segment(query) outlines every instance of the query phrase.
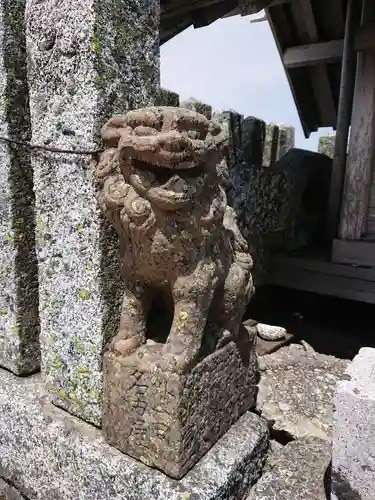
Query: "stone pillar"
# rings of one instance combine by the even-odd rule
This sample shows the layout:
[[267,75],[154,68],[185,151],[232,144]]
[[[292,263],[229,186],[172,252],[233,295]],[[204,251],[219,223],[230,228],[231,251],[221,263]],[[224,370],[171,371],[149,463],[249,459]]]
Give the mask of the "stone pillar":
[[279,130],[278,126],[272,123],[267,123],[266,126],[265,140],[263,158],[262,162],[263,166],[268,167],[272,165],[277,159],[278,144],[279,136]]
[[318,151],[319,153],[324,154],[333,159],[335,150],[335,135],[333,134],[331,135],[326,136],[322,136],[319,138],[319,142]]
[[277,156],[276,160],[278,160],[284,156],[289,150],[294,148],[295,142],[295,129],[294,127],[281,124],[279,127],[279,132],[278,147]]
[[[35,211],[33,189],[33,177],[30,159],[30,151],[26,148],[0,141],[0,366],[4,367],[18,375],[26,375],[38,369],[40,362],[38,304],[38,288],[37,263],[35,249]],[[24,21],[25,0],[0,0],[0,135],[10,137],[20,141],[30,141],[30,116],[28,104],[28,92],[26,76],[26,55]]]
[[241,156],[241,160],[251,165],[261,165],[262,163],[265,135],[265,123],[263,120],[253,117],[247,117],[242,122]]
[[375,442],[374,438],[375,430],[375,349],[369,348],[362,348],[349,366],[341,381],[338,382],[334,401],[335,406],[333,434],[332,465],[332,500],[354,499],[369,500],[374,499],[375,471]]
[[179,107],[180,105],[180,99],[179,94],[176,93],[167,89],[161,88],[160,88],[156,99],[155,104],[159,106],[166,106]]
[[221,112],[215,112],[213,118],[222,125],[222,129],[228,136],[228,144],[226,148],[224,148],[228,168],[231,169],[235,165],[240,162],[241,152],[241,136],[242,138],[241,129],[243,116],[232,110],[226,110]]
[[180,105],[180,107],[192,110],[204,115],[205,116],[209,119],[213,118],[212,117],[212,106],[211,106],[191,97],[189,100],[183,101]]
[[[102,354],[107,341],[117,332],[122,281],[119,277],[118,240],[100,214],[96,201],[96,188],[93,181],[93,159],[89,156],[61,154],[42,152],[34,160],[37,218],[37,244],[39,267],[42,368],[45,383],[56,404],[88,421],[100,426],[102,409]],[[159,86],[159,3],[152,1],[145,4],[137,0],[123,1],[67,0],[36,2],[28,0],[27,18],[27,46],[29,62],[28,70],[33,142],[71,150],[92,150],[98,148],[101,127],[109,116],[154,102]]]

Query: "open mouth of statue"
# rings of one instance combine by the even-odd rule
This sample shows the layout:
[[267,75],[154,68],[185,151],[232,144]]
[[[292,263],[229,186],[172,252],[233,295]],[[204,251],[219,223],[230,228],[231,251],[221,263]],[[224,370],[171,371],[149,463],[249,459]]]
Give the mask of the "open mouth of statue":
[[193,201],[197,193],[197,187],[204,184],[204,169],[203,165],[199,165],[184,169],[175,169],[148,163],[140,160],[133,159],[131,162],[129,181],[133,188],[141,195],[165,209],[170,210],[175,210],[180,208]]

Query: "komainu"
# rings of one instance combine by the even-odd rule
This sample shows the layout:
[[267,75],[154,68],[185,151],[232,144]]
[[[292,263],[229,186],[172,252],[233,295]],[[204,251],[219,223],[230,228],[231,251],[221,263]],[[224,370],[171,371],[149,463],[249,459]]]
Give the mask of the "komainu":
[[102,137],[108,149],[102,154],[96,172],[101,210],[113,225],[120,239],[122,276],[126,282],[119,330],[108,349],[121,356],[130,354],[147,342],[147,325],[151,307],[155,300],[164,304],[164,311],[172,316],[171,326],[163,348],[163,356],[169,357],[179,369],[189,366],[228,342],[236,339],[243,314],[253,292],[251,256],[237,226],[234,212],[228,205],[223,185],[225,174],[221,158],[222,131],[219,126],[202,115],[186,109],[167,107],[152,107],[136,110],[109,120],[102,129]]

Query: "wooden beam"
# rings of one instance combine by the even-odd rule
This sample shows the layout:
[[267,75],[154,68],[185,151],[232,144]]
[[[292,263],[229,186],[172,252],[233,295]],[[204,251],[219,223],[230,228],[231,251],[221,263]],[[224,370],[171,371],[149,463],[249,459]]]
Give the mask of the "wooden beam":
[[194,22],[194,28],[199,28],[207,26],[212,23],[221,18],[225,14],[232,10],[236,4],[238,0],[228,0],[197,10],[192,15]]
[[354,46],[355,50],[360,51],[370,51],[375,52],[375,21],[373,22],[369,22],[360,27],[355,37]]
[[[314,65],[307,69],[311,75],[312,87],[314,92],[319,113],[319,118],[318,122],[320,126],[328,126],[333,125],[336,121],[336,113],[335,102],[327,70],[325,66],[327,59],[323,60],[316,60]],[[311,0],[295,0],[291,3],[290,7],[295,23],[296,29],[302,44],[317,44],[319,41],[319,35],[311,2]]]
[[341,72],[340,89],[334,153],[330,186],[330,192],[328,218],[328,233],[331,241],[337,236],[340,214],[341,202],[345,175],[347,147],[352,110],[355,79],[356,59],[356,55],[353,48],[354,34],[359,22],[359,17],[355,14],[359,11],[355,7],[355,0],[348,0],[343,50],[343,59]]
[[288,257],[280,256],[271,260],[266,284],[278,285],[283,287],[353,300],[375,304],[375,270],[369,269],[363,269],[349,265],[335,264],[316,259],[310,259],[295,257]]
[[[286,46],[291,45],[293,38],[289,21],[289,19],[284,9],[277,7],[269,9],[266,9],[266,16],[282,62],[283,60],[283,47],[280,43],[281,39]],[[286,71],[286,75],[297,110],[305,136],[306,137],[310,137],[310,124],[306,122],[300,108],[300,100],[297,95],[290,72]]]
[[285,50],[283,58],[284,66],[289,69],[299,67],[310,66],[323,63],[326,64],[339,61],[342,57],[343,49],[343,40],[333,40],[333,41],[317,43],[307,45],[292,47]]
[[[339,233],[340,239],[359,240],[366,232],[367,216],[370,199],[371,182],[373,174],[375,157],[375,54],[368,52],[359,52],[358,57],[352,118],[343,197]],[[361,25],[375,20],[375,2],[371,0],[364,0],[363,4]]]
[[359,241],[348,241],[337,239],[335,239],[333,243],[332,257],[332,261],[337,263],[348,264],[359,266],[366,266],[375,268],[375,242]]
[[[240,15],[244,17],[255,13],[252,9],[250,13],[244,6],[241,7],[239,6],[234,9],[228,13],[221,17],[226,18],[231,17],[236,15]],[[273,0],[273,1],[267,8],[283,5],[289,4],[292,0]],[[251,22],[258,22],[255,20]]]

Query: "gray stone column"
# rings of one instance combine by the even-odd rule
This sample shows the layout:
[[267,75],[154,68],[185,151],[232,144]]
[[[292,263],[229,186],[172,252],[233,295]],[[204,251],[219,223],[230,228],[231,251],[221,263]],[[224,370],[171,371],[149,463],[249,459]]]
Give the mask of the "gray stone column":
[[[117,331],[122,287],[119,275],[117,239],[101,216],[96,203],[96,190],[93,181],[94,160],[88,156],[43,153],[34,160],[37,216],[37,244],[39,267],[42,367],[45,384],[55,403],[87,421],[100,425],[102,394],[102,352],[107,342]],[[145,105],[153,104],[159,88],[159,5],[158,1],[141,2],[137,0],[46,0],[39,2],[28,0],[27,29],[28,69],[33,142],[61,148],[89,151],[98,147],[100,128],[111,115]]]
[[280,124],[279,127],[279,138],[278,143],[277,160],[283,157],[290,149],[294,148],[295,142],[295,128],[291,126]]
[[180,99],[179,94],[176,93],[170,90],[162,88],[160,88],[157,96],[155,101],[155,105],[160,106],[166,106],[179,107],[180,105]]
[[212,106],[194,98],[191,98],[187,100],[180,103],[180,107],[192,110],[205,116],[209,119],[213,118],[212,117]]
[[224,150],[225,159],[226,159],[229,170],[241,160],[241,127],[243,116],[232,110],[225,110],[220,112],[215,112],[213,115],[213,119],[220,123],[224,132],[226,132],[228,136],[228,143]]
[[265,143],[264,144],[263,160],[262,162],[263,166],[268,167],[272,165],[277,160],[277,156],[279,135],[279,127],[272,123],[266,123]]
[[321,136],[319,139],[318,152],[326,155],[332,159],[334,157],[335,149],[335,134],[330,134],[332,135],[325,136]]
[[[30,160],[30,151],[26,148],[0,141],[0,365],[19,375],[26,375],[38,369],[40,362],[38,306],[38,289],[37,266],[35,247],[35,235],[33,177]],[[0,0],[0,135],[14,138],[19,141],[30,141],[30,116],[28,104],[28,92],[26,76],[26,55],[24,21],[25,0]]]
[[253,117],[248,117],[243,120],[242,124],[241,155],[241,160],[251,165],[260,165],[262,164],[265,136],[265,123],[263,120]]

